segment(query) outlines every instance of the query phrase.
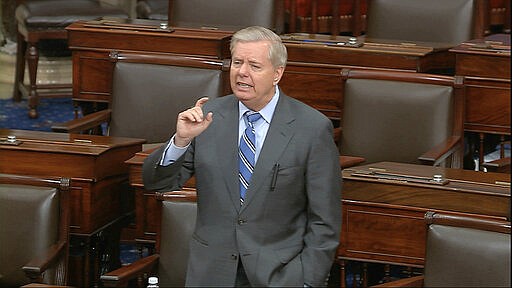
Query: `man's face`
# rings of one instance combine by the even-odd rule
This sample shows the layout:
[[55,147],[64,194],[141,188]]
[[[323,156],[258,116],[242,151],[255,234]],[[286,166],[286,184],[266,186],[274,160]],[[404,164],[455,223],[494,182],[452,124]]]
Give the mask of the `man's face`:
[[248,42],[238,43],[235,47],[232,54],[232,59],[230,71],[230,81],[232,90],[236,97],[241,101],[249,108],[255,111],[261,110],[271,99],[275,92],[275,85],[279,80],[285,68],[281,67],[275,68],[272,64],[269,58],[269,47],[270,43],[267,41],[258,41],[256,42]]

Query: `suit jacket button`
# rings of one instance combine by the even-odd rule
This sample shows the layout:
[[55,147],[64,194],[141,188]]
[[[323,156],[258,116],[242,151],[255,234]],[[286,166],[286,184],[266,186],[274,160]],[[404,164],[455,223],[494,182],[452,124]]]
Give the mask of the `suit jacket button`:
[[232,260],[237,260],[238,259],[238,255],[234,254],[232,254],[231,257]]
[[242,225],[246,223],[246,220],[242,219],[239,219],[238,222],[239,225]]

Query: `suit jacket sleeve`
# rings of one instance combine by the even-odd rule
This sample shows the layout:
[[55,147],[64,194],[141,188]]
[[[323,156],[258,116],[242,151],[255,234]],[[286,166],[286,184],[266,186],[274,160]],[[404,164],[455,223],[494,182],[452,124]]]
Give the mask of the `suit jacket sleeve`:
[[307,164],[306,182],[307,186],[306,188],[308,200],[308,225],[305,237],[305,247],[301,256],[303,262],[304,282],[314,287],[325,285],[330,269],[332,265],[339,242],[339,238],[341,227],[341,170],[339,164],[339,153],[333,141],[332,130],[332,126],[330,122],[318,131],[318,135],[314,138]]
[[193,162],[189,160],[193,157],[193,152],[194,140],[185,153],[177,161],[170,165],[164,166],[159,165],[159,163],[162,158],[164,150],[168,143],[167,143],[160,148],[154,151],[144,160],[143,167],[143,181],[145,189],[153,191],[169,191],[182,189],[183,185],[194,173]]

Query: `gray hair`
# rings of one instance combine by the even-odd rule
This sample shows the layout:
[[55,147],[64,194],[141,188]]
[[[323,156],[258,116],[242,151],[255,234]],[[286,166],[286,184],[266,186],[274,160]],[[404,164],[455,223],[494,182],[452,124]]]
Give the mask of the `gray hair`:
[[287,50],[280,37],[272,31],[266,28],[259,26],[251,26],[246,28],[245,28],[238,31],[233,35],[231,40],[230,47],[231,54],[233,54],[234,47],[239,43],[242,42],[270,41],[269,54],[269,58],[274,67],[286,66],[287,58]]

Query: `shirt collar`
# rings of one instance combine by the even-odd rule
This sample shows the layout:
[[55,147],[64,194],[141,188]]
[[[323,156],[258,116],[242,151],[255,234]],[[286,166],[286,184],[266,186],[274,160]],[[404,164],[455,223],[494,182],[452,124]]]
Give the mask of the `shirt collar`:
[[[276,84],[276,90],[274,95],[268,104],[258,112],[261,114],[263,119],[268,123],[270,123],[272,119],[280,94],[279,89],[279,88]],[[245,113],[246,112],[250,110],[250,109],[245,106],[240,100],[239,103],[239,120],[242,118]]]

